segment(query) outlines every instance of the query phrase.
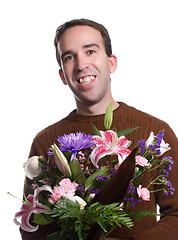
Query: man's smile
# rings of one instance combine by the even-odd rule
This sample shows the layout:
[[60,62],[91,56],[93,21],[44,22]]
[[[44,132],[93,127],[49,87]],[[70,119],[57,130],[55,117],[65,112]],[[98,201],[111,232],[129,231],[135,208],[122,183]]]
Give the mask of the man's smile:
[[81,77],[78,81],[80,84],[89,84],[94,80],[96,76],[92,75],[90,76]]

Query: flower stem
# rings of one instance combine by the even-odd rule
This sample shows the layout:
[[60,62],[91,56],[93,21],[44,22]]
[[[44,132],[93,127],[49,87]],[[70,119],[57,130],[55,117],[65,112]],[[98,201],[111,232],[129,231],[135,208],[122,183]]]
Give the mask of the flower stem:
[[23,201],[23,200],[15,196],[9,192],[6,193],[13,197],[21,201],[22,203]]

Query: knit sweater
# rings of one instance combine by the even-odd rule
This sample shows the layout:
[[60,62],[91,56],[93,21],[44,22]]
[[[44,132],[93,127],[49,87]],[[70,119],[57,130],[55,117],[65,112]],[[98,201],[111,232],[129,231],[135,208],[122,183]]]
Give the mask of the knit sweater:
[[[156,134],[163,129],[165,131],[164,138],[165,142],[169,143],[171,150],[164,154],[164,156],[171,156],[174,161],[173,168],[169,175],[168,179],[170,180],[174,188],[176,189],[173,196],[166,196],[163,192],[151,193],[150,201],[143,201],[138,205],[134,207],[134,210],[149,210],[156,211],[156,204],[160,205],[160,210],[163,215],[158,223],[155,217],[148,217],[141,221],[135,221],[132,230],[130,230],[124,227],[116,229],[110,236],[119,239],[129,238],[137,240],[169,240],[167,239],[173,240],[178,239],[178,171],[178,139],[168,124],[154,117],[129,106],[124,103],[120,103],[120,105],[113,113],[113,121],[111,129],[118,131],[139,126],[140,128],[126,136],[129,141],[130,139],[132,143],[129,148],[131,149],[136,145],[139,140],[148,139],[151,131]],[[65,134],[74,133],[81,131],[87,134],[93,134],[92,123],[100,130],[104,130],[104,114],[96,116],[88,116],[78,115],[74,109],[67,117],[56,123],[46,128],[36,135],[31,146],[30,157],[35,155],[47,157],[47,153],[50,147],[53,143],[57,143],[57,137]],[[44,226],[40,226],[36,232],[30,233],[21,230],[22,240],[45,240],[47,235],[53,232],[58,231],[51,225]],[[154,179],[156,172],[150,172],[144,176],[141,184],[146,187],[149,183],[150,179]],[[111,189],[111,191],[117,191],[117,189]]]

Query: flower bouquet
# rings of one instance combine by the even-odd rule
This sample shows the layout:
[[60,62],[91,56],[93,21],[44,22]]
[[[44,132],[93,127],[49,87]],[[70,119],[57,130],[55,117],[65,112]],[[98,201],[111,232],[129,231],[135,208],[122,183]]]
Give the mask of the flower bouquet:
[[[25,165],[26,176],[33,181],[33,185],[27,186],[29,195],[24,197],[23,203],[20,212],[16,213],[14,220],[16,224],[20,225],[23,230],[30,232],[36,231],[40,225],[53,224],[56,228],[56,232],[48,236],[46,240],[85,239],[103,239],[112,232],[115,228],[125,226],[132,229],[133,220],[140,219],[150,215],[157,215],[157,213],[149,211],[129,211],[130,208],[142,201],[150,201],[150,195],[149,186],[154,185],[161,186],[154,191],[163,191],[167,194],[173,194],[174,190],[171,184],[167,179],[173,161],[170,157],[158,158],[162,154],[170,149],[169,144],[165,143],[163,139],[164,131],[162,131],[155,136],[151,133],[149,139],[139,141],[137,145],[132,151],[128,148],[131,142],[124,136],[138,129],[136,128],[128,129],[118,132],[110,130],[113,116],[112,103],[108,107],[105,115],[104,124],[106,131],[100,131],[93,124],[94,135],[89,135],[79,132],[57,137],[59,145],[53,144],[49,150],[48,155],[48,159],[36,156],[29,158]],[[141,186],[141,179],[146,172],[155,170],[157,168],[157,178],[151,179],[148,186]],[[31,223],[30,218],[33,213],[33,220]],[[17,220],[21,217],[21,223]],[[53,162],[50,158],[54,158]]]

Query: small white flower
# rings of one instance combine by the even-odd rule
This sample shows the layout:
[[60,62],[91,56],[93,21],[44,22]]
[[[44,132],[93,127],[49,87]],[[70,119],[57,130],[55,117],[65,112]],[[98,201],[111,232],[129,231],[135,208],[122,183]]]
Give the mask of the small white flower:
[[[166,152],[170,150],[172,148],[170,148],[168,143],[164,143],[166,142],[162,139],[160,146],[160,148],[155,148],[160,150],[160,154],[157,154],[157,156],[161,156],[162,155]],[[153,132],[151,132],[149,137],[146,141],[145,143],[145,147],[148,148],[149,146],[150,145],[154,145],[154,141],[155,137]]]
[[163,154],[171,149],[172,148],[170,148],[168,143],[165,143],[165,141],[163,139],[160,145],[160,155],[159,156],[163,155]]
[[42,170],[42,169],[39,164],[38,159],[40,157],[36,156],[32,156],[34,157],[29,158],[25,164],[24,162],[24,168],[25,174],[29,179],[33,179],[35,177],[39,176]]
[[84,208],[86,204],[86,202],[80,197],[76,195],[72,196],[72,195],[68,196],[67,197],[67,198],[74,202],[77,201],[80,205],[80,209],[84,209]]
[[147,148],[150,146],[148,145],[152,145],[154,140],[154,136],[155,137],[153,132],[151,132],[149,137],[146,141],[145,143],[145,147]]

